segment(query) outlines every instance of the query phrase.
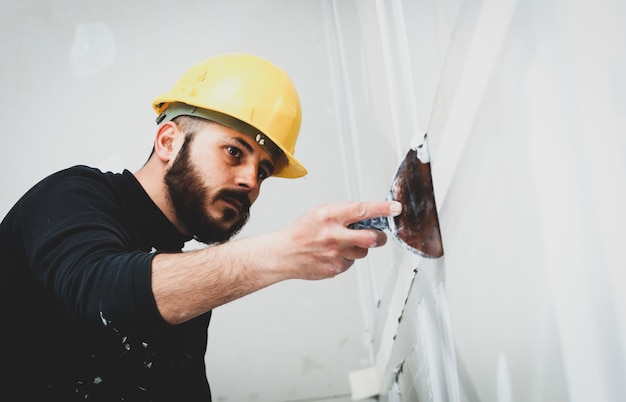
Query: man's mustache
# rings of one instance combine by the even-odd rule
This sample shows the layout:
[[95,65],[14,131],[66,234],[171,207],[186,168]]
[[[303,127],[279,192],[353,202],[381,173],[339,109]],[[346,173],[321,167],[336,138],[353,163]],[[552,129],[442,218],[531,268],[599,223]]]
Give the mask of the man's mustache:
[[215,198],[220,199],[228,198],[233,199],[237,201],[241,204],[242,208],[241,214],[245,214],[248,213],[251,206],[251,202],[246,191],[242,190],[222,189],[217,194]]

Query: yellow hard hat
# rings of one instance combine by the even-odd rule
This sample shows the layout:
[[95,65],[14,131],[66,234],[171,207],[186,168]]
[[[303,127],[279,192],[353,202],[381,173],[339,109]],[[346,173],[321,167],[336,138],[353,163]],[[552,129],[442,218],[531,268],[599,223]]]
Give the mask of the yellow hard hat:
[[201,117],[223,124],[248,135],[268,151],[276,163],[274,176],[290,178],[306,176],[308,170],[293,156],[302,118],[301,106],[297,92],[290,78],[283,70],[266,60],[250,54],[234,53],[210,58],[190,68],[178,81],[170,91],[156,98],[153,102],[153,107],[158,115],[157,121],[170,120],[181,115],[189,115]]

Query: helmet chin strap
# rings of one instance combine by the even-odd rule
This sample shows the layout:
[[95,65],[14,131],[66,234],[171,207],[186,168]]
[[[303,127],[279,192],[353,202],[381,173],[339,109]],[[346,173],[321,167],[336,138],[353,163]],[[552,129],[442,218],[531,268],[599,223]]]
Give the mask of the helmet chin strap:
[[[218,112],[189,105],[179,102],[174,102],[169,104],[163,112],[156,118],[157,125],[165,121],[170,121],[177,117],[182,115],[198,117],[218,123],[238,131],[246,135],[252,139],[268,152],[274,163],[277,164],[283,155],[283,151],[267,136],[259,130],[248,124],[231,116]],[[286,158],[282,158],[283,163],[288,162]]]

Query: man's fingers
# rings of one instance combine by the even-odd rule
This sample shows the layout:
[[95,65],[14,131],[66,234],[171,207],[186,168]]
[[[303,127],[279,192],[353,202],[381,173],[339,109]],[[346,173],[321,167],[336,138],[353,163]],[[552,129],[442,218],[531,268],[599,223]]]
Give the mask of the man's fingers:
[[357,246],[365,249],[379,247],[384,245],[387,241],[387,235],[383,231],[371,229],[372,230],[366,230],[350,231],[351,243]]
[[367,219],[384,216],[394,217],[399,215],[402,211],[402,204],[396,201],[386,201],[380,202],[364,201],[362,202],[356,202],[351,204],[351,211],[346,211],[345,220],[346,218],[348,224]]

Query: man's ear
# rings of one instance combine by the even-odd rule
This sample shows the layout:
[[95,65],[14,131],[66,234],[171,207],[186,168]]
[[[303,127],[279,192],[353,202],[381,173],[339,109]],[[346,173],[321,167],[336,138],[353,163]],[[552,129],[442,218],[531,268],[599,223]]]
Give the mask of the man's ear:
[[182,136],[182,132],[176,123],[169,121],[164,123],[163,123],[158,127],[154,147],[154,153],[160,160],[166,164],[175,157],[180,146],[179,142]]

